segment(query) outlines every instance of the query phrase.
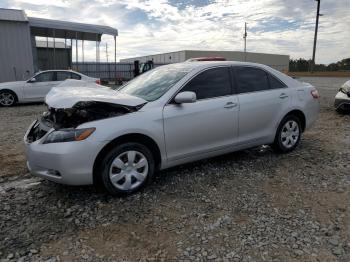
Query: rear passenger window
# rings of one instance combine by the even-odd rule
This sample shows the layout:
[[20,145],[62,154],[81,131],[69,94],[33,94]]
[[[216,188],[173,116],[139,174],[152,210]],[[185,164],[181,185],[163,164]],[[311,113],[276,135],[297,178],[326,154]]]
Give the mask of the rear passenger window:
[[266,90],[270,89],[269,86],[268,76],[266,72],[260,69],[251,67],[239,67],[237,68],[236,69],[236,75],[238,87],[237,88],[238,93],[243,93],[259,91]]
[[229,68],[225,67],[221,67],[217,68],[209,69],[201,73],[191,80],[181,91],[191,91],[196,93],[197,99],[203,99],[216,97],[225,96],[231,94],[231,86],[230,81]]
[[57,71],[57,81],[63,81],[67,79],[70,79],[71,77],[71,76],[70,72],[61,71]]
[[81,78],[81,76],[77,74],[73,73],[71,73],[71,79],[73,79],[80,80]]
[[284,88],[287,86],[275,77],[273,75],[269,74],[270,88],[273,89],[277,89]]

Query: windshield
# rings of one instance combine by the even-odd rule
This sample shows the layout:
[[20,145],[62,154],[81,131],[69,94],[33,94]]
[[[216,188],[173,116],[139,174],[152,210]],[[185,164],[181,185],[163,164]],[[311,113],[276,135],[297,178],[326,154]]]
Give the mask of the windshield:
[[118,90],[124,93],[138,97],[150,102],[155,100],[159,98],[164,94],[175,84],[180,80],[190,71],[190,67],[180,66],[176,66],[171,65],[167,66],[162,66],[155,69],[149,71],[137,77]]

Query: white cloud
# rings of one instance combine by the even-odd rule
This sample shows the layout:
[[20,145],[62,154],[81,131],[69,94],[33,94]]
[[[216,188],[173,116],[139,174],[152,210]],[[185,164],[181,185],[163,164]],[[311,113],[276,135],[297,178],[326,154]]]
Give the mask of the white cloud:
[[[180,6],[172,4],[166,0],[130,0],[126,1],[118,0],[94,0],[86,1],[80,0],[70,1],[16,0],[3,7],[15,7],[25,9],[28,15],[65,20],[108,25],[117,28],[120,33],[117,39],[117,59],[141,55],[189,49],[232,50],[243,50],[243,31],[244,21],[248,22],[248,51],[289,54],[293,58],[311,58],[313,39],[316,5],[315,1],[281,0],[229,0],[207,1],[208,5],[193,6],[189,4]],[[321,13],[326,14],[320,18],[319,36],[316,62],[329,63],[350,56],[350,50],[348,46],[350,42],[350,12],[346,8],[348,0],[321,0]],[[113,37],[104,36],[101,46],[105,47],[105,41],[109,46],[109,58],[113,57]],[[91,60],[95,58],[94,43],[86,44],[86,58]],[[105,59],[105,54],[101,51],[101,59]]]

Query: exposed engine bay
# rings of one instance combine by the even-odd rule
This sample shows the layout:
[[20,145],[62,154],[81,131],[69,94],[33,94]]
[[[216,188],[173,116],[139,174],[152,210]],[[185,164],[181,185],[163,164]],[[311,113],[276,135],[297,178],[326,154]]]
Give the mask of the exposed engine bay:
[[104,102],[94,101],[90,101],[88,102],[79,102],[75,104],[72,108],[61,109],[49,108],[49,111],[44,114],[42,118],[47,123],[51,123],[51,127],[57,130],[63,128],[74,128],[84,123],[93,121],[122,115],[133,112],[138,111],[143,105],[138,106],[134,107]]
[[43,137],[52,127],[56,130],[67,128],[75,128],[80,125],[87,122],[114,117],[138,111],[144,104],[136,106],[129,106],[97,101],[85,101],[76,103],[73,107],[69,108],[48,108],[48,109],[32,128],[28,136],[28,142],[33,142]]

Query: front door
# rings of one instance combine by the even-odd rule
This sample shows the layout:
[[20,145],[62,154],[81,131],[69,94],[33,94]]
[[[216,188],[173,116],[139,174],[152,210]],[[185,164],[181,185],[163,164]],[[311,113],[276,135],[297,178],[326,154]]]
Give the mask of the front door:
[[184,86],[180,92],[187,91],[195,92],[197,97],[197,101],[193,103],[176,104],[174,101],[165,106],[163,112],[165,140],[168,160],[172,161],[223,149],[233,145],[236,142],[238,130],[238,108],[239,108],[237,96],[232,94],[229,68],[225,67],[212,68],[200,73]]
[[29,81],[25,84],[24,88],[24,92],[25,100],[30,101],[43,101],[46,95],[51,89],[53,86],[57,85],[57,82],[53,80],[55,80],[55,72],[53,71],[49,71],[41,73],[40,73],[34,76],[33,79],[35,81]]

